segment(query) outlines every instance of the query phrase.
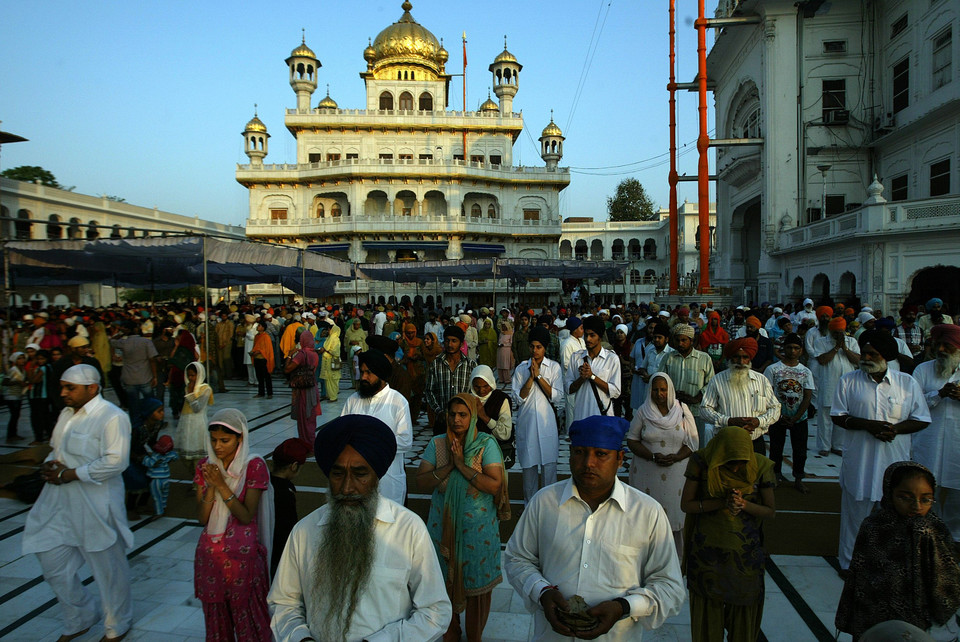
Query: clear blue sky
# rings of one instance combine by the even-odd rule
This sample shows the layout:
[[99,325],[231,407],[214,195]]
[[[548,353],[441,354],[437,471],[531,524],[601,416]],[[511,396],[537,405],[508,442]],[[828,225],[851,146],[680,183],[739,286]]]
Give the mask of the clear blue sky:
[[[3,146],[0,168],[40,164],[79,193],[117,195],[134,204],[241,226],[249,214],[247,191],[234,180],[235,164],[245,162],[241,132],[255,104],[272,137],[266,163],[294,162],[296,142],[283,126],[284,109],[296,106],[284,61],[306,30],[306,41],[322,62],[314,105],[324,96],[326,83],[341,108],[364,107],[363,52],[368,40],[401,16],[400,0],[335,0],[293,3],[208,0],[147,2],[38,0],[6,4],[0,26],[0,128],[29,138],[29,142]],[[573,168],[572,183],[561,195],[561,215],[606,218],[605,200],[625,176],[640,179],[657,205],[668,203],[667,0],[538,0],[467,2],[456,0],[414,0],[412,15],[441,39],[450,53],[448,73],[461,72],[460,32],[468,36],[467,107],[474,110],[486,98],[491,79],[487,67],[502,49],[504,37],[524,68],[514,110],[522,110],[527,130],[515,145],[515,163],[542,165],[535,142],[553,112],[566,137],[563,165]],[[696,72],[695,1],[680,0],[678,14],[678,81],[692,81]],[[696,174],[697,95],[680,93],[679,144],[688,143],[679,165],[681,173]],[[697,200],[695,183],[680,183],[680,199]],[[453,84],[454,108],[460,109],[461,86]],[[577,99],[588,50],[593,55]],[[712,15],[717,0],[707,0],[708,17]]]

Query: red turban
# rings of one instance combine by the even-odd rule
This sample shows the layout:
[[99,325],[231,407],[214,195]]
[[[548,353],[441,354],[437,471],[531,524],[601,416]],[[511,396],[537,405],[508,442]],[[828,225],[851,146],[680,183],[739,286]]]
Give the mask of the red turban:
[[830,320],[828,327],[829,331],[846,330],[847,324],[846,320],[842,317],[837,317]]
[[750,316],[745,320],[745,324],[750,326],[758,330],[762,325],[759,319],[755,316]]
[[960,326],[953,324],[937,324],[931,330],[931,337],[934,342],[944,342],[956,348],[960,348]]
[[723,356],[728,359],[734,356],[741,350],[745,351],[751,360],[756,357],[758,350],[758,345],[756,340],[751,337],[747,337],[729,342],[724,349]]
[[833,317],[833,308],[826,306],[821,306],[817,308],[815,312],[818,319],[823,316]]

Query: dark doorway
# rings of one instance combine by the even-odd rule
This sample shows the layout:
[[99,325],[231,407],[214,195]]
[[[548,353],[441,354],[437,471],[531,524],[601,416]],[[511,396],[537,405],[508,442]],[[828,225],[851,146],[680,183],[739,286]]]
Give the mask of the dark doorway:
[[913,277],[910,292],[905,301],[905,305],[916,305],[923,310],[926,302],[933,297],[942,299],[944,303],[942,312],[955,318],[960,308],[960,267],[939,265],[921,270]]

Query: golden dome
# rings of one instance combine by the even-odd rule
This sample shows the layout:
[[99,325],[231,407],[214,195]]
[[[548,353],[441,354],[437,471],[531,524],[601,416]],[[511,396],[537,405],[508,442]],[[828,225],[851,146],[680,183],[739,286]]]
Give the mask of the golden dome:
[[[364,53],[364,57],[369,63],[381,65],[393,62],[402,63],[419,63],[424,64],[438,72],[447,58],[447,54],[435,36],[427,29],[415,21],[410,12],[412,5],[408,0],[401,4],[404,12],[400,19],[379,33],[371,45]],[[369,51],[372,46],[373,52]]]
[[246,124],[244,131],[245,133],[250,132],[261,132],[266,133],[267,129],[265,125],[258,117],[255,112],[255,116]]
[[542,130],[541,138],[546,137],[562,137],[562,131],[554,122],[552,117],[550,123]]
[[305,44],[305,33],[302,37],[301,45],[297,47],[291,52],[290,57],[305,57],[317,60],[315,53]]
[[321,100],[317,107],[319,109],[338,109],[338,104],[330,97],[329,90],[329,86],[327,86],[327,92],[326,97]]
[[481,104],[480,108],[480,112],[498,112],[500,111],[499,107],[496,102],[492,101],[488,92],[488,98],[485,102]]
[[495,66],[501,63],[510,63],[517,66],[520,71],[522,67],[515,56],[507,50],[507,45],[506,36],[504,36],[504,50],[495,58],[493,63],[488,67],[491,72]]
[[368,47],[364,51],[363,57],[368,63],[372,63],[376,56],[376,50],[372,46],[369,38],[368,40]]

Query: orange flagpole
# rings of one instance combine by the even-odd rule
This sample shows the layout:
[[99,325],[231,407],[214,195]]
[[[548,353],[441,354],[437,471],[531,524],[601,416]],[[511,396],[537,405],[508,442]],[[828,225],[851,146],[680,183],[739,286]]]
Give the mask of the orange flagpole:
[[678,262],[679,244],[677,190],[678,176],[676,164],[676,89],[675,66],[675,25],[676,5],[675,0],[670,0],[669,7],[669,62],[670,66],[668,87],[669,93],[669,132],[670,168],[668,177],[669,189],[670,252],[670,280],[669,291],[671,295],[677,294],[679,289],[678,268]]
[[709,166],[708,159],[709,139],[707,125],[707,80],[706,57],[706,24],[704,0],[699,0],[699,12],[696,24],[698,35],[698,58],[699,132],[697,144],[699,153],[698,174],[698,213],[700,228],[700,272],[698,292],[704,294],[709,292],[710,288],[709,268],[710,250],[709,205]]
[[[466,72],[467,62],[466,37],[465,30],[462,34],[463,50],[463,105],[464,117],[466,114],[466,89],[467,79]],[[466,129],[463,130],[462,137],[464,160],[465,164],[468,159],[468,155],[466,143]]]

